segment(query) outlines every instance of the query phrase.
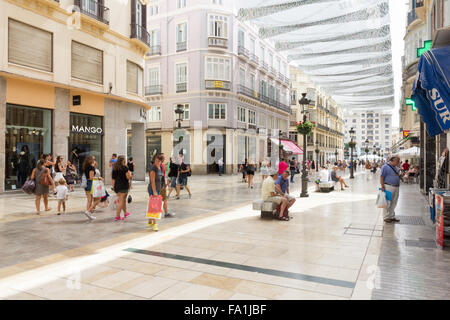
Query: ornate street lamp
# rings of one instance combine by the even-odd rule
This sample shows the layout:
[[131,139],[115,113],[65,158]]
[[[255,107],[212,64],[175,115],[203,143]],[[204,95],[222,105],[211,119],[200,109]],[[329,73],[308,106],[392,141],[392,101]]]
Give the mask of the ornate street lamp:
[[339,161],[337,160],[338,152],[336,148],[335,151],[335,162]]
[[351,150],[351,158],[350,175],[350,179],[354,179],[354,171],[353,154],[353,150],[356,145],[357,144],[353,141],[355,133],[355,132],[352,127],[349,131],[350,136],[351,140],[349,144],[349,146]]
[[279,156],[279,162],[283,161],[282,160],[282,155],[283,147],[281,143],[281,138],[282,132],[283,131],[279,130],[278,135],[278,140]]
[[365,141],[365,147],[366,159],[366,163],[367,161],[367,157],[369,150],[369,141],[367,138]]
[[[303,151],[302,172],[302,190],[300,196],[301,197],[309,197],[307,189],[307,181],[306,160],[306,153],[307,135],[304,131],[303,134],[303,146],[304,150]],[[303,115],[303,125],[305,125],[307,120],[305,108],[307,106],[310,104],[310,100],[306,98],[306,93],[302,93],[302,97],[299,101],[299,103],[302,107]]]
[[181,129],[182,114],[184,113],[184,109],[182,104],[177,104],[177,108],[176,108],[175,112],[178,116],[178,119],[176,120],[178,123],[178,129]]
[[316,139],[316,144],[315,142],[316,147],[315,151],[316,155],[316,172],[318,172],[319,160],[319,152],[320,154],[319,146],[319,142],[317,138]]

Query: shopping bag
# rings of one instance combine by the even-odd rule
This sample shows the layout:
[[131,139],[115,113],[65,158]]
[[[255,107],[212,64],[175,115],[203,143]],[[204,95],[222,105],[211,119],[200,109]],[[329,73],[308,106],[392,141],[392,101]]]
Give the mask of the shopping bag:
[[96,179],[94,179],[92,183],[91,193],[94,199],[95,198],[101,198],[104,190],[103,189],[105,188],[103,188],[100,180]]
[[103,198],[107,196],[106,188],[103,181],[100,181],[101,189],[101,198]]
[[377,208],[387,208],[387,204],[388,205],[385,192],[381,191],[381,188],[378,193],[376,202]]
[[117,195],[112,195],[114,196],[111,196],[110,204],[111,210],[115,211],[117,209],[118,199]]
[[85,175],[86,174],[83,174],[81,180],[81,185],[79,185],[83,188],[86,188],[87,186],[87,179]]
[[158,195],[159,196],[155,196],[151,195],[149,199],[147,213],[147,218],[152,219],[161,219],[162,217],[162,196]]
[[26,181],[22,187],[22,190],[26,193],[30,195],[34,193],[36,187],[35,182],[35,181],[30,179]]

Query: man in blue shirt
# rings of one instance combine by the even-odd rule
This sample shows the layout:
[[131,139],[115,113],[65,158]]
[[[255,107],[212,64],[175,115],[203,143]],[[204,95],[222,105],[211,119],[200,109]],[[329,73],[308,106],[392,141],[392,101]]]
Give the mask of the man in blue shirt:
[[383,211],[384,221],[389,223],[394,222],[399,222],[400,220],[395,217],[395,208],[397,204],[399,195],[400,178],[398,165],[400,161],[400,158],[396,156],[390,158],[388,162],[382,166],[380,175],[380,179],[381,189],[383,192],[388,191],[391,193],[391,199],[388,203],[387,208],[384,208]]
[[290,173],[289,170],[285,170],[278,178],[275,182],[275,190],[280,194],[285,196],[283,197],[287,197],[288,201],[287,208],[288,209],[295,203],[296,199],[293,197],[289,195],[289,177]]

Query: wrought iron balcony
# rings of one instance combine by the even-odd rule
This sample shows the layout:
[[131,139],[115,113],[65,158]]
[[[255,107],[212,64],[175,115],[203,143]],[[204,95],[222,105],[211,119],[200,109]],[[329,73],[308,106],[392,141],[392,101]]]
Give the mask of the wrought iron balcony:
[[256,65],[260,64],[259,63],[259,59],[254,53],[250,53],[249,55],[250,61],[250,63],[252,63]]
[[238,85],[238,94],[242,94],[246,96],[254,99],[259,100],[259,94],[256,90],[249,88],[246,87],[242,85]]
[[187,92],[187,83],[177,83],[176,86],[176,91],[177,93],[182,92]]
[[150,46],[150,49],[147,54],[149,56],[157,55],[161,55],[161,46],[159,45],[155,45],[157,46]]
[[277,75],[277,70],[276,72],[275,68],[271,67],[269,67],[270,74],[276,77]]
[[141,41],[150,47],[150,36],[146,29],[142,26],[138,24],[131,24],[131,38],[133,39],[137,39]]
[[248,59],[249,57],[249,51],[244,47],[240,45],[238,47],[238,54],[239,56],[243,56]]
[[222,90],[230,91],[231,89],[231,83],[230,81],[214,80],[205,80],[205,89],[209,89]]
[[176,47],[176,51],[178,52],[182,51],[186,51],[187,49],[187,42],[185,41],[183,42],[177,42]]
[[110,11],[107,7],[97,1],[93,0],[75,0],[74,5],[80,9],[80,13],[84,14],[99,21],[108,25],[109,25]]
[[162,94],[162,85],[152,85],[150,86],[146,86],[145,89],[145,95],[155,95]]
[[208,45],[209,47],[213,47],[228,48],[228,39],[217,37],[210,37],[212,36],[208,37]]

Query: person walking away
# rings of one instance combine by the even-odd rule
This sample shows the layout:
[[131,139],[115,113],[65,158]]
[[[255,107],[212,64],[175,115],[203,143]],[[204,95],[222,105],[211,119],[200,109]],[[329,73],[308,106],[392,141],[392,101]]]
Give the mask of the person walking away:
[[181,157],[180,161],[178,178],[177,185],[177,195],[176,199],[180,199],[180,189],[182,185],[185,188],[189,194],[190,199],[192,195],[190,190],[187,185],[188,177],[188,176],[190,172],[191,171],[190,166],[185,164],[182,158]]
[[224,167],[223,157],[221,157],[218,161],[219,172],[219,176],[222,176],[223,172],[223,165]]
[[[163,178],[164,176],[163,171],[161,167],[162,159],[161,155],[156,155],[153,160],[153,164],[150,170],[149,175],[149,179],[148,192],[149,196],[156,196],[160,195],[163,182]],[[158,231],[158,226],[155,219],[149,219],[147,226],[152,227],[153,231]]]
[[[132,177],[131,173],[126,163],[125,156],[120,155],[114,165],[112,173],[112,184],[114,192],[117,194],[118,199],[118,203],[116,209],[116,215],[114,221],[119,221],[123,220],[131,214],[127,210],[127,196],[130,188],[130,184]],[[122,219],[121,215],[122,210],[125,215]]]
[[295,157],[292,157],[292,158],[289,163],[290,173],[291,176],[290,181],[292,183],[294,183],[294,178],[296,171],[296,163],[297,165]]
[[35,189],[35,194],[36,198],[35,200],[36,210],[36,214],[39,215],[40,213],[40,200],[42,196],[44,204],[46,212],[52,210],[48,206],[49,185],[53,185],[53,180],[51,176],[50,171],[45,165],[44,167],[45,161],[39,160],[36,168],[32,172],[30,179],[35,181],[36,188]]
[[161,168],[163,172],[163,176],[161,190],[161,197],[162,195],[164,213],[165,213],[164,217],[173,217],[176,215],[172,213],[168,213],[168,205],[167,200],[168,202],[167,191],[167,183],[166,174],[167,170],[166,169],[166,165],[164,164],[165,160],[165,156],[164,153],[160,153],[161,159]]
[[253,190],[254,184],[253,186],[253,182],[255,171],[256,169],[255,164],[253,160],[250,160],[250,161],[247,167],[248,184],[248,188],[252,188]]
[[263,161],[261,166],[260,169],[261,174],[262,178],[262,184],[266,178],[267,178],[269,173],[268,172],[267,162],[265,161]]
[[54,175],[55,186],[57,186],[58,185],[60,180],[65,178],[64,177],[65,167],[63,161],[63,157],[61,156],[57,156],[56,162],[54,166],[55,176]]
[[288,203],[286,207],[286,209],[288,209],[295,203],[296,199],[289,194],[289,176],[290,172],[287,170],[285,170],[282,175],[279,176],[275,182],[275,189],[278,193],[279,194],[284,196],[288,198]]
[[67,163],[64,177],[67,183],[68,188],[69,192],[74,192],[74,186],[75,180],[77,177],[77,171],[75,165],[73,164],[69,161],[67,161]]
[[280,176],[284,171],[288,169],[289,166],[288,165],[285,159],[284,158],[281,162],[280,160],[278,167],[278,172]]
[[346,188],[350,188],[349,187],[345,182],[342,176],[337,176],[337,172],[338,168],[337,166],[333,166],[333,169],[331,173],[331,180],[334,182],[339,182],[341,187],[341,190],[344,190],[344,185]]
[[58,182],[58,186],[56,187],[57,197],[58,204],[57,207],[58,212],[57,215],[61,215],[61,205],[63,208],[63,213],[64,215],[66,210],[66,206],[65,202],[68,198],[68,189],[66,185],[66,180],[62,178]]
[[113,153],[109,162],[109,167],[112,168],[113,168],[115,164],[117,161],[117,154]]
[[131,177],[130,184],[130,189],[132,189],[132,183],[134,175],[134,171],[135,165],[133,159],[133,157],[131,157],[128,159],[127,166],[130,172],[132,179]]
[[84,213],[90,220],[94,220],[95,218],[91,213],[89,210],[91,207],[93,200],[93,196],[92,198],[91,192],[93,180],[95,176],[95,166],[94,168],[95,157],[91,155],[90,155],[85,158],[82,168],[84,174],[86,178],[86,183],[85,192],[87,200],[86,206],[86,210]]
[[274,170],[270,172],[270,174],[264,181],[262,185],[262,196],[264,201],[269,201],[281,206],[280,207],[280,215],[276,218],[279,220],[284,220],[288,222],[289,218],[284,216],[284,211],[288,204],[288,198],[284,196],[279,195],[275,187],[275,180],[278,179],[278,171]]
[[169,199],[173,190],[175,190],[176,193],[177,186],[177,182],[178,176],[179,166],[174,159],[174,157],[171,157],[169,165],[169,171],[168,176],[170,183],[169,188],[169,192],[167,196]]
[[388,163],[384,164],[381,169],[380,178],[381,189],[383,192],[388,191],[391,193],[391,198],[388,202],[387,208],[383,208],[384,221],[388,223],[401,221],[395,217],[395,209],[398,201],[399,195],[400,178],[398,165],[400,160],[400,158],[396,156],[390,158]]

